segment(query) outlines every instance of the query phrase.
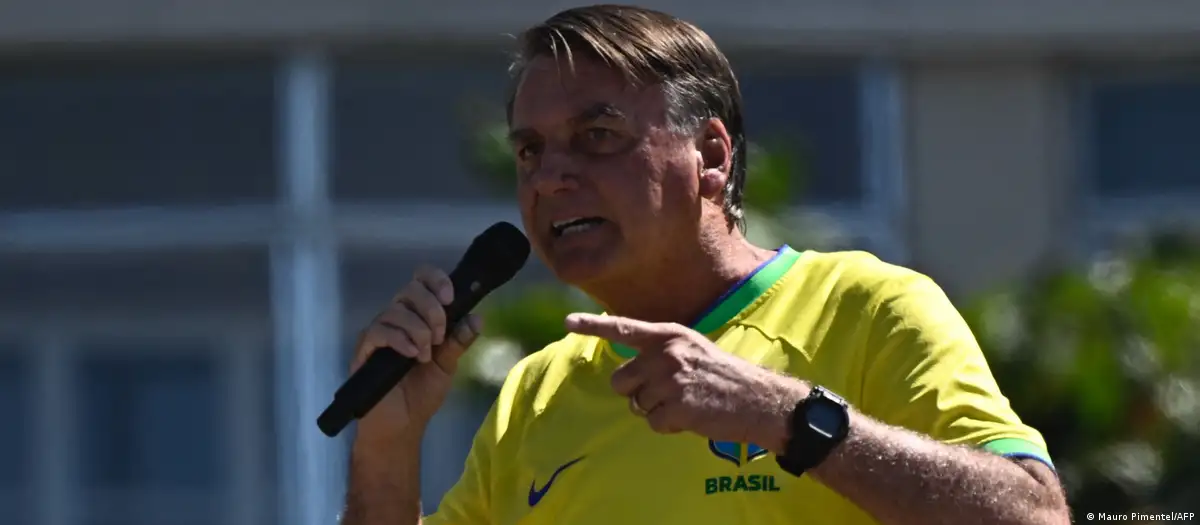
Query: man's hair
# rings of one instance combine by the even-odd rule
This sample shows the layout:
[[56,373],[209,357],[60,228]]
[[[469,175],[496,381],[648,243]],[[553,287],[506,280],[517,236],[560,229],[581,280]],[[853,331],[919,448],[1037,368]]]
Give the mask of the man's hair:
[[639,86],[660,85],[666,97],[670,126],[678,133],[692,135],[709,119],[716,118],[723,122],[732,140],[732,167],[725,187],[723,208],[730,225],[745,230],[743,203],[746,169],[746,148],[741,96],[738,82],[726,57],[707,34],[694,25],[662,12],[639,7],[619,5],[595,5],[564,10],[518,36],[518,50],[510,70],[515,81],[506,108],[510,121],[515,90],[528,63],[536,58],[548,56],[565,60],[573,65],[575,55],[601,61],[620,73],[626,81]]

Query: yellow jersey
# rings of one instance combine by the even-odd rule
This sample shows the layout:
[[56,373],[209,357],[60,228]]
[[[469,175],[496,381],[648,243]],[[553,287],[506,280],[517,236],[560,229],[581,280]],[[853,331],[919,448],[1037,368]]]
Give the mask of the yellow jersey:
[[[522,360],[511,372],[474,440],[459,481],[447,492],[436,512],[424,519],[425,525],[522,524],[618,525],[723,523],[864,525],[876,522],[844,497],[807,476],[795,477],[781,470],[768,451],[752,443],[715,442],[691,433],[664,435],[653,432],[610,387],[610,375],[633,351],[594,337],[571,334]],[[862,252],[798,252],[786,246],[725,296],[692,327],[738,357],[827,388],[845,398],[860,412],[883,422],[916,431],[946,443],[974,446],[1005,456],[1035,458],[1052,466],[1041,434],[1023,423],[999,390],[973,334],[941,289],[930,278]]]

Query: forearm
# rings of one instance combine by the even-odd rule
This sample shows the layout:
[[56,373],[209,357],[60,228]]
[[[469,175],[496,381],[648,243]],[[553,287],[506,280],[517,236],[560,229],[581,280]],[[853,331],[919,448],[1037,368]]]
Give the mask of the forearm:
[[814,478],[850,500],[885,524],[951,524],[968,523],[991,524],[1067,524],[1065,504],[1057,487],[1044,484],[1011,460],[974,449],[947,445],[904,429],[889,426],[855,412],[852,419],[850,436],[825,461],[811,472]]
[[[921,525],[969,523],[1005,525],[1064,524],[1069,522],[1069,515],[1061,489],[1049,468],[1040,465],[1027,470],[1012,460],[966,447],[948,445],[908,430],[884,424],[852,409],[849,435],[819,466],[806,473],[849,500],[885,525]],[[808,394],[808,386],[789,379],[776,386],[771,397],[779,406],[771,420],[762,425],[763,434],[756,437],[778,454],[786,444],[792,407]]]
[[423,432],[415,432],[384,446],[374,446],[356,441],[352,450],[346,506],[341,525],[416,525],[421,523],[420,486],[420,443]]

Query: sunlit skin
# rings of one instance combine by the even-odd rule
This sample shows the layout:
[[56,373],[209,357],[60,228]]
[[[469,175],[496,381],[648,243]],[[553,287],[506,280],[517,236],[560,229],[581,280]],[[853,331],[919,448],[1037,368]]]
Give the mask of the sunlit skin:
[[[583,289],[610,312],[651,321],[689,322],[729,287],[774,253],[751,245],[725,219],[721,205],[731,163],[732,142],[721,120],[711,119],[693,136],[683,136],[669,128],[666,99],[658,86],[635,87],[605,65],[576,56],[573,72],[566,62],[540,56],[529,64],[516,91],[510,123],[510,141],[517,159],[519,201],[525,228],[536,253],[561,280]],[[555,222],[578,217],[596,217],[604,220],[586,231],[558,236],[552,227]]]

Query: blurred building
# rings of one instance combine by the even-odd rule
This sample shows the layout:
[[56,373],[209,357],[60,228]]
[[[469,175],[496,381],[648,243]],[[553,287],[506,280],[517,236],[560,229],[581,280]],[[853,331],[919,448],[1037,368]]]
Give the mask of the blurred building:
[[[497,219],[516,220],[509,202],[486,191],[469,176],[462,137],[474,120],[500,116],[509,35],[567,5],[560,2],[317,0],[269,1],[6,0],[0,3],[0,414],[0,516],[11,525],[329,524],[341,500],[345,441],[321,436],[312,423],[341,379],[352,335],[420,260],[450,266],[472,236]],[[849,233],[847,244],[929,272],[957,297],[1020,275],[1045,258],[1095,249],[1114,231],[1200,215],[1200,3],[1185,0],[990,2],[961,0],[744,2],[650,2],[700,24],[726,47],[742,80],[752,136],[785,139],[813,160],[798,209],[826,213]],[[457,474],[479,411],[464,405],[441,416],[426,450],[426,503],[432,507]]]

